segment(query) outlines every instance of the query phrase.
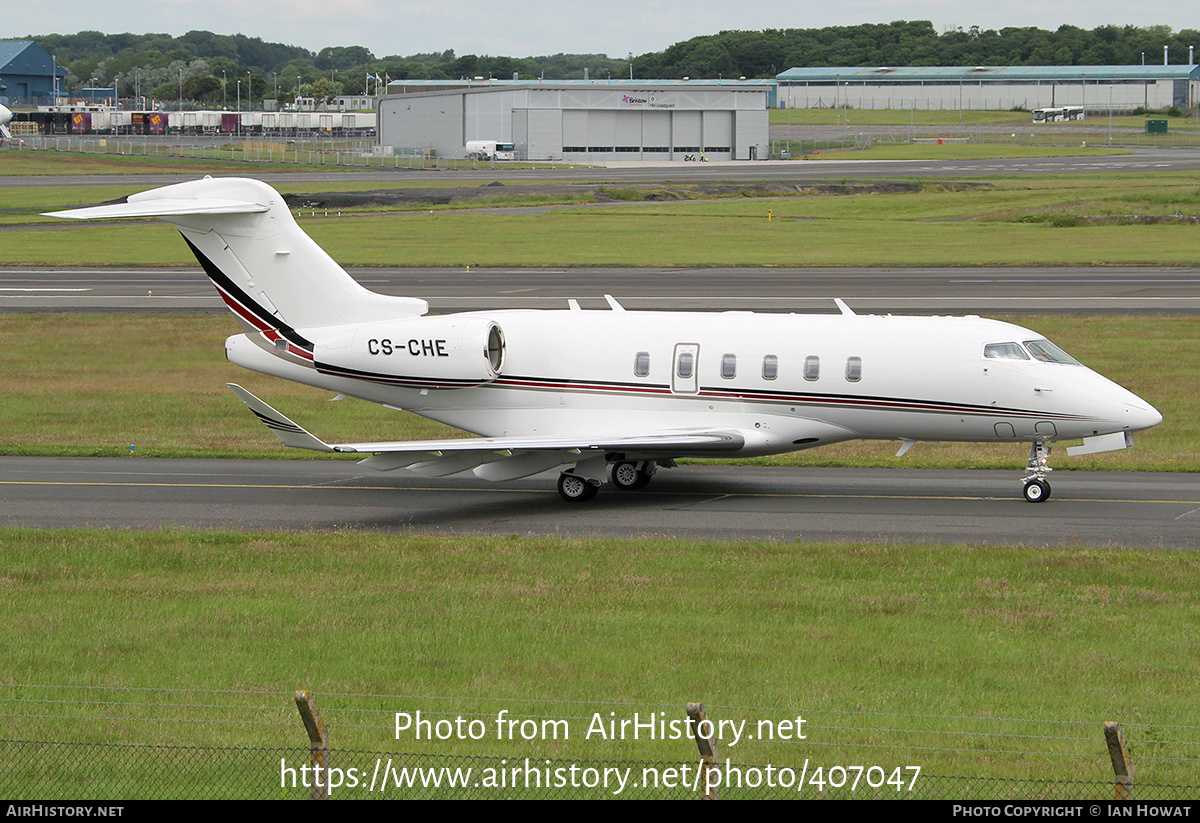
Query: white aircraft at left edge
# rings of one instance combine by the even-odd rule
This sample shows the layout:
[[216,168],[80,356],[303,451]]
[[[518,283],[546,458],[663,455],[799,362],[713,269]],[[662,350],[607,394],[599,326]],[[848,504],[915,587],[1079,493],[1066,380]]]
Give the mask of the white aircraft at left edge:
[[11,139],[11,134],[7,127],[13,118],[13,113],[5,105],[0,105],[0,138],[7,140]]
[[1107,451],[1132,445],[1132,433],[1157,425],[1163,417],[1151,404],[1082,365],[1037,333],[1019,326],[975,317],[859,316],[839,300],[840,315],[627,311],[609,295],[607,311],[582,310],[573,299],[564,310],[499,310],[429,316],[425,300],[381,295],[364,289],[298,227],[281,195],[259,180],[206,178],[131,195],[126,203],[56,212],[54,216],[78,219],[157,217],[176,225],[215,287],[246,331],[226,339],[227,359],[249,369],[412,412],[481,435],[467,439],[327,444],[234,383],[229,388],[289,447],[365,455],[364,466],[442,476],[468,470],[487,480],[510,480],[562,467],[557,487],[564,500],[588,500],[609,477],[620,490],[643,488],[658,468],[674,466],[679,457],[731,458],[782,453],[854,439],[901,440],[900,455],[918,441],[1029,442],[1024,498],[1037,503],[1050,497],[1047,460],[1054,440],[1084,439],[1069,455]]

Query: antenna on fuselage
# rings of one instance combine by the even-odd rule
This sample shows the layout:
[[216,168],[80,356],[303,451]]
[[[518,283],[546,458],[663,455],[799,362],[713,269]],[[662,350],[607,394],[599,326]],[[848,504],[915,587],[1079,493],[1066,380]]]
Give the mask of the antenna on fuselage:
[[625,309],[613,296],[605,293],[604,298],[613,311],[623,312]]
[[834,298],[834,301],[842,315],[855,316],[855,312],[840,298]]

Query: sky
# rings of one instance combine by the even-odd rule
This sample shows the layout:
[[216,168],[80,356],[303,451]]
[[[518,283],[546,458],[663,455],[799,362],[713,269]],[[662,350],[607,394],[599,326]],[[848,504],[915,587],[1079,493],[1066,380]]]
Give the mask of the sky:
[[8,0],[0,22],[0,39],[83,31],[183,34],[194,29],[251,36],[317,51],[326,46],[364,45],[377,57],[452,50],[458,55],[473,54],[521,57],[562,53],[604,54],[617,58],[661,50],[692,37],[721,31],[819,27],[929,19],[939,33],[954,27],[996,29],[1012,26],[1032,26],[1053,31],[1065,23],[1089,30],[1104,25],[1167,26],[1173,30],[1200,29],[1200,4],[1161,0],[1060,0],[1054,3],[1015,0],[978,6],[949,0],[842,0],[838,2],[739,5],[729,0],[606,0],[597,4],[541,0],[470,2],[442,0],[120,0]]

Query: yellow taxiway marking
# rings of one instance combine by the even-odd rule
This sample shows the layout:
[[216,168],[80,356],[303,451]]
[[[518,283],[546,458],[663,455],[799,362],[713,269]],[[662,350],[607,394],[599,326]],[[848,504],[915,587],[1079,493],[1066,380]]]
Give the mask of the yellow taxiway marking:
[[[477,488],[468,487],[456,488],[420,486],[363,486],[319,484],[302,484],[200,483],[176,483],[121,481],[42,481],[9,480],[0,482],[0,486],[67,486],[241,489],[320,490],[333,489],[359,491],[383,491],[480,493],[499,492],[529,494],[553,494],[555,489],[526,489],[507,487]],[[708,497],[712,499],[749,498],[848,499],[907,500],[953,500],[972,501],[1025,502],[1021,497],[945,495],[862,494],[760,492],[660,491],[642,490],[636,493],[640,496]],[[1057,503],[1145,503],[1200,506],[1200,500],[1175,500],[1059,497],[1053,500]],[[632,498],[634,493],[621,493]]]

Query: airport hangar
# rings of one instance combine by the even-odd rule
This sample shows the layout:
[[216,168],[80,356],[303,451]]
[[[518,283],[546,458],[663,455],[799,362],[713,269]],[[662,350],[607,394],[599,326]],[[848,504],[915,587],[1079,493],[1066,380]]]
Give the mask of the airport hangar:
[[1162,110],[1172,106],[1191,107],[1200,99],[1200,65],[1131,65],[1127,66],[1085,66],[875,67],[793,68],[776,76],[778,105],[794,108],[907,109],[934,110],[1029,110],[1048,107],[1081,106],[1089,113],[1128,112],[1140,107],[1147,110]]
[[689,156],[714,160],[751,160],[768,158],[769,111],[775,80],[581,80],[557,81],[480,79],[455,81],[395,81],[376,105],[378,144],[402,151],[414,149],[432,150],[442,157],[464,158],[467,140],[495,140],[514,144],[517,159],[580,162],[635,160],[683,160]]

